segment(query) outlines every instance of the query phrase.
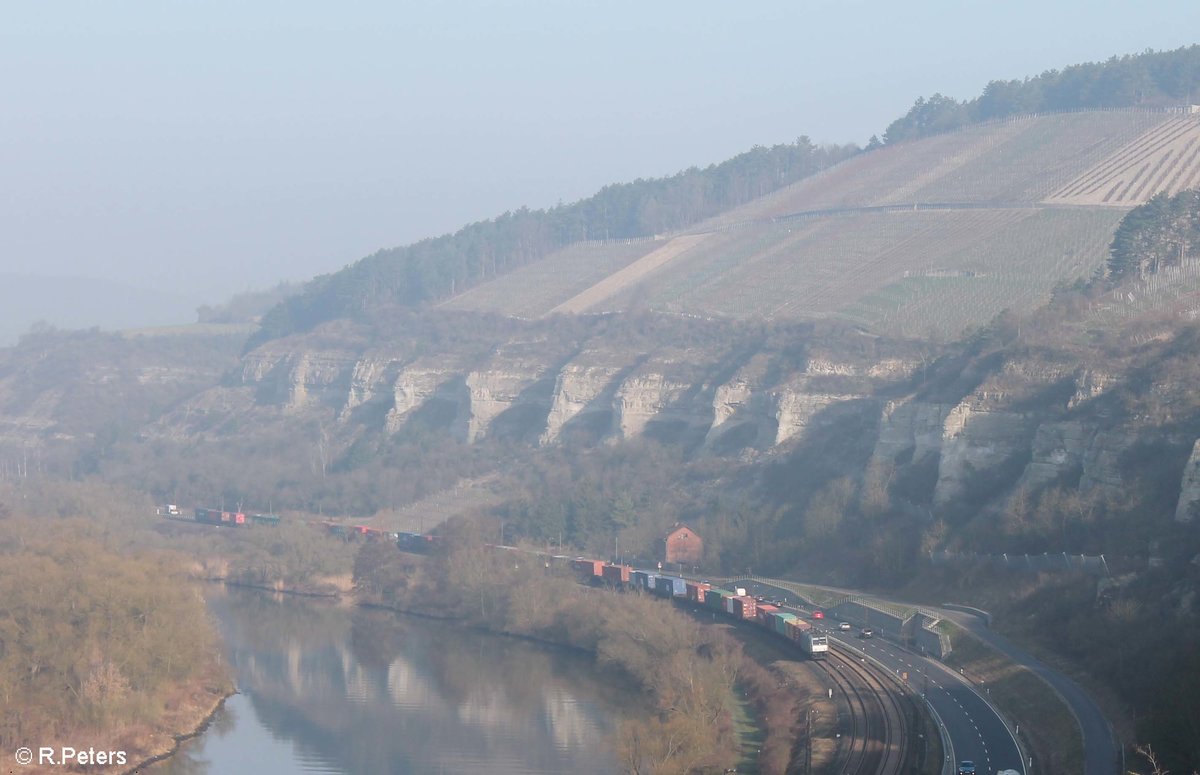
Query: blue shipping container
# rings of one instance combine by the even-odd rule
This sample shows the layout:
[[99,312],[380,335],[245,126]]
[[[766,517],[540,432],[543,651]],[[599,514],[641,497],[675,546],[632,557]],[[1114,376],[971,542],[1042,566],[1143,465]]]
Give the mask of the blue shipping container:
[[686,597],[686,581],[681,577],[660,576],[657,580],[656,590],[664,596],[682,597]]

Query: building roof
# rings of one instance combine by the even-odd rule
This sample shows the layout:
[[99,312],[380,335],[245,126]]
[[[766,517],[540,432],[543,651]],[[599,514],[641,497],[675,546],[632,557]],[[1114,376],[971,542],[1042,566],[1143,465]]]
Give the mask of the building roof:
[[681,530],[685,529],[698,536],[700,535],[695,529],[690,526],[683,523],[675,523],[667,532],[665,537],[670,537]]

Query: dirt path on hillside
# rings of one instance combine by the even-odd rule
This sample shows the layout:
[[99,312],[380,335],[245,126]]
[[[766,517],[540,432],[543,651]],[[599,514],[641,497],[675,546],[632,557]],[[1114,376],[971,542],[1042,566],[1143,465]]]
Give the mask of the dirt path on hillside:
[[579,313],[613,296],[635,284],[652,272],[698,244],[707,238],[709,234],[696,234],[676,237],[661,247],[649,253],[631,264],[601,280],[582,292],[553,308],[546,314]]

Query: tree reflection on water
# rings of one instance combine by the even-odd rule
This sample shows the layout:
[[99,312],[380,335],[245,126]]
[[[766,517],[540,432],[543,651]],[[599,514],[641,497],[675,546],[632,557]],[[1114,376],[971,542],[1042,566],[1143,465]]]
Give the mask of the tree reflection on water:
[[256,775],[298,770],[360,773],[475,772],[505,773],[610,772],[615,769],[612,736],[626,705],[641,710],[643,700],[608,676],[595,676],[590,660],[576,654],[472,630],[454,624],[293,597],[213,587],[208,599],[226,642],[227,653],[252,712],[239,717],[234,707],[219,715],[212,729],[173,759],[164,771],[176,775],[229,771],[224,758],[248,754],[256,742],[247,739],[247,729],[291,745],[295,760],[254,767]]

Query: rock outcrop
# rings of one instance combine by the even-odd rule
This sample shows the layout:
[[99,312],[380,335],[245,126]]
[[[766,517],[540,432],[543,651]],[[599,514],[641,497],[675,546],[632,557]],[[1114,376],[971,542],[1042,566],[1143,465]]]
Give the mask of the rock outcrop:
[[506,345],[498,349],[487,362],[470,371],[465,378],[466,404],[460,407],[451,431],[462,442],[472,443],[488,434],[496,420],[506,413],[514,414],[511,434],[521,436],[543,434],[550,409],[551,384],[547,376],[559,354],[546,342],[519,342]]
[[1180,495],[1175,514],[1175,521],[1182,523],[1189,523],[1195,521],[1200,514],[1200,438],[1194,444],[1183,473]]
[[605,435],[612,430],[612,398],[623,374],[635,365],[636,360],[607,351],[587,350],[562,367],[556,376],[545,428],[540,437],[540,444],[549,444],[558,440],[570,423],[587,420],[586,414],[603,427]]
[[[272,422],[292,434],[298,421],[318,430],[336,455],[372,434],[397,434],[410,424],[470,445],[491,437],[532,445],[617,442],[642,437],[683,446],[687,453],[751,458],[857,433],[845,474],[854,477],[867,459],[910,471],[908,496],[934,508],[976,509],[985,515],[1012,493],[1065,485],[1100,497],[1127,492],[1131,449],[1146,441],[1148,420],[1127,410],[1135,390],[1153,390],[1143,409],[1163,413],[1153,421],[1166,427],[1173,413],[1191,411],[1187,387],[1150,377],[1131,387],[1125,375],[1133,359],[1083,363],[1076,353],[1032,348],[931,360],[872,338],[854,338],[848,353],[758,333],[736,346],[673,321],[664,337],[634,328],[612,339],[599,321],[594,331],[582,324],[560,337],[554,328],[508,328],[495,332],[453,327],[436,351],[416,335],[373,347],[366,336],[319,332],[309,340],[275,341],[209,374],[210,386],[182,399],[140,431],[144,439],[215,440]],[[77,399],[58,383],[48,382],[19,402],[6,397],[36,374],[34,352],[28,365],[0,373],[0,446],[19,450],[48,438],[71,439],[58,420]],[[74,377],[87,386],[136,385],[164,392],[205,378],[203,368],[185,374],[178,365],[96,363]],[[1190,523],[1200,516],[1200,445],[1198,441],[1183,471],[1174,519]],[[1178,456],[1180,439],[1175,437],[1163,449]]]
[[680,360],[660,358],[643,364],[622,381],[615,394],[613,404],[615,430],[620,439],[628,439],[643,435],[651,423],[670,424],[676,426],[674,432],[698,431],[701,438],[712,425],[711,403],[704,405],[697,401],[695,393],[704,386],[689,378],[701,375],[688,373],[694,370],[692,365]]
[[1094,433],[1093,429],[1079,421],[1044,422],[1036,428],[1031,449],[1031,459],[1025,468],[1017,487],[1036,489],[1059,482],[1077,484],[1083,472],[1083,460]]
[[953,408],[948,414],[944,422],[937,482],[934,493],[934,505],[943,505],[965,495],[972,479],[999,476],[1019,458],[1028,454],[1038,425],[1037,418],[1026,413],[976,408],[973,402],[963,402]]
[[947,417],[954,407],[946,404],[910,400],[890,401],[885,404],[882,413],[879,433],[873,456],[876,460],[891,463],[903,460],[920,460],[930,455],[940,455]]
[[465,388],[463,373],[444,357],[424,357],[405,365],[399,372],[392,387],[393,403],[385,418],[385,428],[388,433],[396,433],[414,412],[434,400],[439,400],[459,406],[463,401],[462,393]]

